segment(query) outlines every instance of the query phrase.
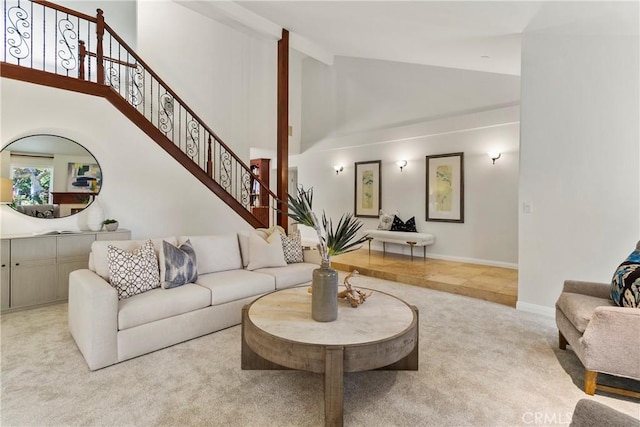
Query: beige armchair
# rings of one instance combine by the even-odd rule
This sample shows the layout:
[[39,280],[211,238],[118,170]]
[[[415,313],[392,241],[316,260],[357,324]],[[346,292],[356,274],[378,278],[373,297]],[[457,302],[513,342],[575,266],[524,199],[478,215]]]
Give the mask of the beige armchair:
[[629,390],[597,384],[598,372],[640,381],[640,308],[617,307],[610,299],[610,284],[566,280],[560,296],[556,303],[556,322],[559,332],[559,348],[565,350],[568,343],[586,369],[584,392],[592,396],[597,390],[640,398],[640,393]]

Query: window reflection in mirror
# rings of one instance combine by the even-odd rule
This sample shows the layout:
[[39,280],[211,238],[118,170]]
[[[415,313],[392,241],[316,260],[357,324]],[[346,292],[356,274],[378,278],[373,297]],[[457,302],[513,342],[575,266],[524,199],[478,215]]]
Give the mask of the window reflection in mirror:
[[99,164],[89,151],[76,142],[63,137],[51,135],[32,135],[17,140],[4,147],[0,153],[0,179],[11,188],[9,196],[3,189],[2,200],[15,210],[26,215],[39,218],[54,218],[65,217],[81,211],[89,205],[100,191],[102,183],[102,174]]

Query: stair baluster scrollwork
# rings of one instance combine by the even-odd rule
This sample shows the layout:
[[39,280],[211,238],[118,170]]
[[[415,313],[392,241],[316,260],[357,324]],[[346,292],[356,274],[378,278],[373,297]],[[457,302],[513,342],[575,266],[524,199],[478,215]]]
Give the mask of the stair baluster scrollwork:
[[95,18],[45,0],[2,0],[5,29],[4,49],[0,50],[2,65],[0,75],[20,80],[52,86],[104,97],[109,101],[235,211],[254,226],[265,226],[263,217],[255,217],[251,203],[251,192],[257,185],[262,193],[268,195],[270,207],[276,208],[277,198],[265,183],[256,178],[245,163],[206,124],[128,45],[105,21],[102,10],[98,9]]
[[158,127],[163,133],[167,134],[173,130],[173,122],[174,100],[170,93],[165,92],[159,96]]
[[5,29],[6,44],[8,45],[8,53],[19,61],[26,59],[30,54],[29,44],[26,41],[32,37],[29,31],[31,26],[28,11],[24,9],[19,5],[11,7],[7,10],[8,23]]
[[143,75],[144,71],[141,65],[137,64],[135,68],[130,68],[130,75],[128,83],[128,95],[127,99],[130,104],[135,107],[139,107],[143,100],[143,92],[144,88],[143,83]]
[[77,65],[76,58],[78,54],[74,52],[77,50],[77,46],[72,41],[77,39],[76,29],[73,23],[68,19],[61,19],[58,23],[58,29],[61,38],[57,43],[62,46],[57,52],[57,56],[61,67],[66,70],[71,71],[76,69]]

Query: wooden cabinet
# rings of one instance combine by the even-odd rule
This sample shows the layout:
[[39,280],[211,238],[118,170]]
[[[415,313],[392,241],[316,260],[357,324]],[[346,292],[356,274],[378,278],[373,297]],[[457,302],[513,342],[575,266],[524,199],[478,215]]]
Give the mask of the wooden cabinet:
[[0,286],[0,309],[4,311],[18,309],[65,300],[68,298],[68,283],[69,273],[78,269],[87,268],[89,255],[92,242],[96,240],[122,240],[130,238],[130,230],[119,230],[114,232],[85,232],[44,236],[16,236],[0,240],[1,244],[2,272]]
[[53,236],[37,237],[26,239],[12,239],[10,246],[10,265],[11,269],[10,276],[10,308],[17,308],[45,303],[55,300],[57,276],[56,255],[56,249],[57,237]]
[[0,240],[0,257],[1,261],[0,280],[0,310],[8,309],[10,304],[10,289],[9,285],[10,281],[10,240]]
[[[257,180],[252,179],[250,199],[252,213],[267,227],[268,227],[270,223],[269,219],[270,213],[269,198],[269,194],[261,188],[261,186]],[[266,185],[269,185],[270,159],[266,158],[259,159],[254,159],[250,160],[250,168],[252,173],[261,181]]]

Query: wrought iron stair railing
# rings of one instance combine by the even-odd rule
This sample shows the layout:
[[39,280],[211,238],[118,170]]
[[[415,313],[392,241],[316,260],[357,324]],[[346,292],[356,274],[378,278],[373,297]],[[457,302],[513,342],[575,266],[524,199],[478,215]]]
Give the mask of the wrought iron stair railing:
[[[100,8],[94,17],[42,0],[3,0],[4,40],[0,70],[1,76],[105,97],[196,177],[254,227],[274,225],[278,198],[222,140],[127,44],[106,22]],[[268,194],[268,219],[253,214],[253,201],[266,199],[253,197],[256,185],[262,194]],[[259,206],[263,213],[266,206]]]

